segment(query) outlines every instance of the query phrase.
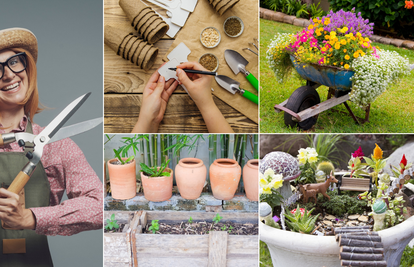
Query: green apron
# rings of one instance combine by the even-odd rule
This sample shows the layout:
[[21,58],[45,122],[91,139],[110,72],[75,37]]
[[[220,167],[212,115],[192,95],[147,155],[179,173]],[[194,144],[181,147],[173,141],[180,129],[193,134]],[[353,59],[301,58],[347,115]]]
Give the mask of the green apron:
[[[0,225],[0,236],[2,240],[0,243],[0,266],[15,267],[40,266],[48,267],[53,265],[46,236],[36,234],[34,230],[17,230],[5,229]],[[50,190],[50,186],[43,165],[39,162],[33,174],[24,188],[25,204],[25,208],[38,207],[44,207],[49,206]],[[33,148],[26,146],[25,152],[0,152],[0,185],[6,185],[7,188],[28,161],[25,155],[28,150],[33,150]],[[29,120],[25,131],[32,134],[32,126]]]

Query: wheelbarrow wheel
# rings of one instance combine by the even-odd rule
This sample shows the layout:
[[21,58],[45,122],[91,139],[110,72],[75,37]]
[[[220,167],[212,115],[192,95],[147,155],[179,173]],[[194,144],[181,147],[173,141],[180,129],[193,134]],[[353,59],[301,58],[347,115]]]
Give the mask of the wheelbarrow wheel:
[[[313,87],[309,86],[302,86],[295,90],[289,98],[285,107],[294,112],[297,113],[315,105],[320,103],[320,98],[317,91]],[[316,115],[301,122],[297,122],[293,120],[291,115],[286,112],[285,111],[284,116],[285,125],[293,127],[297,127],[301,129],[306,130],[310,129],[317,121],[318,115]]]

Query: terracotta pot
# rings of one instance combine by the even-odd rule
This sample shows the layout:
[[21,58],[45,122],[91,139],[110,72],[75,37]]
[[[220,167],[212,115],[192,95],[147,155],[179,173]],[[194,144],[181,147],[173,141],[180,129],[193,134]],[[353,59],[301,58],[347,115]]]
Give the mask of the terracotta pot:
[[216,159],[210,167],[210,179],[213,195],[216,198],[222,200],[229,200],[233,198],[238,186],[240,180],[241,174],[241,168],[235,160],[229,159]]
[[184,158],[179,161],[175,168],[175,172],[176,182],[180,193],[183,198],[188,199],[196,199],[200,196],[205,183],[206,179],[207,172],[206,167],[201,159],[193,158]]
[[[117,165],[110,163],[118,160],[116,159],[112,159],[108,161],[108,170],[111,188],[112,196],[115,199],[129,199],[135,197],[136,193],[136,165],[135,158],[132,162],[122,165]],[[124,161],[128,158],[123,158]]]
[[155,202],[160,202],[168,200],[172,197],[173,177],[173,171],[168,168],[164,170],[170,173],[169,177],[164,176],[160,177],[150,177],[146,176],[142,171],[141,174],[141,178],[144,191],[144,196],[147,200]]
[[249,200],[255,201],[259,201],[259,197],[258,193],[259,189],[258,187],[259,179],[259,173],[258,169],[259,165],[259,160],[257,159],[252,159],[247,162],[243,169],[243,179],[246,196]]

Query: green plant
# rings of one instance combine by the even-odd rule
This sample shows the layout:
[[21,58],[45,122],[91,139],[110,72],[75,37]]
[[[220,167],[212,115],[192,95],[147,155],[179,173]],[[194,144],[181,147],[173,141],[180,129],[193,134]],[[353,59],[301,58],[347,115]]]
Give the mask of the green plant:
[[218,212],[214,218],[213,217],[213,222],[216,224],[220,222],[223,217],[219,215],[219,214]]
[[234,227],[230,225],[228,229],[228,233],[232,233],[231,232]]
[[310,215],[314,209],[309,210],[307,213],[306,208],[302,217],[299,206],[298,204],[295,214],[290,214],[290,212],[286,212],[285,217],[289,220],[286,220],[286,223],[291,230],[296,232],[300,232],[308,234],[312,232],[315,226],[315,223],[319,215],[311,216]]
[[190,217],[188,220],[188,223],[191,224],[193,223],[193,220],[191,216]]
[[402,267],[410,267],[414,266],[414,247],[410,248],[410,247],[411,246],[407,245],[404,250],[401,258],[400,265]]
[[349,145],[349,141],[346,142],[345,135],[341,134],[319,134],[315,135],[313,134],[311,135],[305,135],[305,141],[309,147],[313,147],[318,155],[318,159],[321,160],[330,161],[338,165],[340,161],[347,161],[343,158],[348,157],[348,153],[343,149],[342,150],[341,145]]
[[227,226],[225,225],[224,224],[221,228],[222,231],[226,231],[227,230]]
[[326,12],[319,7],[320,2],[318,2],[315,6],[315,3],[314,3],[308,6],[308,11],[310,19],[311,18],[321,17],[325,15]]
[[385,138],[390,144],[392,146],[392,150],[394,150],[404,145],[407,141],[407,139],[405,135],[397,134],[395,135],[387,135]]
[[308,17],[306,16],[310,13],[307,10],[307,4],[302,4],[300,0],[286,0],[286,5],[287,9],[286,13],[289,15],[293,15],[299,18],[302,17]]
[[119,161],[119,162],[123,165],[134,159],[134,156],[129,157],[129,158],[124,161],[121,156],[121,151],[114,149],[113,149],[115,156]]
[[275,175],[274,171],[270,168],[266,170],[264,174],[260,173],[259,172],[260,202],[265,202],[269,204],[272,208],[279,205],[283,197],[277,189],[281,187],[283,184],[283,177],[281,174]]
[[171,173],[163,171],[168,167],[168,163],[170,162],[170,159],[166,160],[168,161],[162,163],[160,167],[155,166],[153,167],[149,167],[145,164],[144,163],[140,163],[141,168],[144,173],[150,177],[158,177],[165,176],[169,177]]
[[323,161],[319,163],[317,167],[317,170],[322,170],[325,174],[326,175],[330,175],[331,171],[333,173],[335,169],[332,163],[328,161]]
[[106,223],[105,228],[107,230],[118,229],[119,227],[118,223],[117,225],[117,220],[115,220],[115,214],[112,214],[110,219],[107,219],[106,221],[107,225]]
[[157,230],[158,232],[159,228],[159,224],[158,221],[160,220],[153,220],[151,221],[151,225],[148,229],[148,230],[153,232],[153,234],[155,234]]
[[337,216],[342,216],[346,213],[351,214],[362,214],[367,208],[367,204],[368,204],[366,200],[358,200],[357,197],[352,197],[346,194],[338,195],[336,189],[333,191],[327,192],[331,199],[327,200],[318,197],[318,203],[321,203],[320,207],[324,208],[327,213]]
[[[115,156],[121,163],[123,165],[134,159],[136,155],[139,150],[138,145],[140,144],[139,140],[146,137],[144,136],[146,135],[136,135],[136,134],[132,137],[122,137],[124,145],[120,147],[116,150],[117,149],[113,149]],[[108,139],[105,144],[111,140],[114,136],[110,137],[106,135]],[[134,155],[129,157],[128,156],[129,153],[132,148],[132,150]],[[128,157],[125,161],[121,159],[126,157]]]

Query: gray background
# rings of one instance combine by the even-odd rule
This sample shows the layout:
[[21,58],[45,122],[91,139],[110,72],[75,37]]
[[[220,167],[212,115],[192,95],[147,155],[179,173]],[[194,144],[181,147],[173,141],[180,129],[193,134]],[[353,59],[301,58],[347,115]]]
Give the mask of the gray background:
[[[66,124],[67,125],[102,116],[103,110],[103,2],[99,0],[91,0],[53,1],[49,0],[35,1],[25,0],[27,1],[14,0],[12,1],[2,1],[0,7],[0,29],[15,27],[22,27],[31,30],[36,36],[38,40],[38,86],[41,103],[50,108],[34,116],[34,122],[42,126],[46,126],[65,106],[78,97],[88,92],[93,92],[88,99]],[[49,238],[50,249],[55,266],[103,266],[102,243],[102,230],[84,232],[68,237],[58,236]],[[102,160],[103,128],[101,123],[97,128],[72,138],[83,151],[88,161],[102,181],[103,164]]]

